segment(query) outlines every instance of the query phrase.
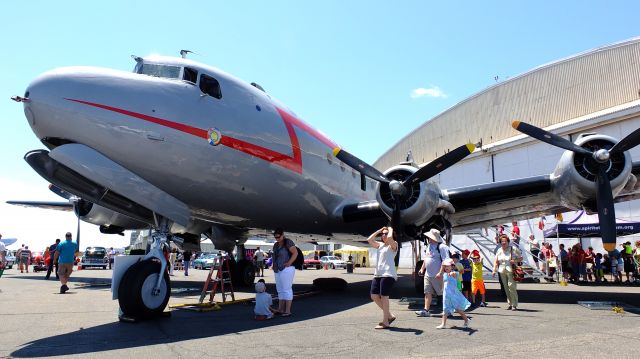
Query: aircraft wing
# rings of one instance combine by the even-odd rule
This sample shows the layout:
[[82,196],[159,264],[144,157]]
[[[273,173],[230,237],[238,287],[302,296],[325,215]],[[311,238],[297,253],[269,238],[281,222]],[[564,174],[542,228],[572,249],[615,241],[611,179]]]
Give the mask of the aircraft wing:
[[449,218],[455,230],[475,229],[499,224],[521,219],[533,218],[554,213],[570,211],[558,203],[556,197],[552,195],[552,189],[550,175],[541,175],[532,177],[470,186],[451,189],[444,191],[449,201],[457,211]]
[[67,201],[62,202],[44,201],[8,201],[5,203],[31,208],[35,207],[38,208],[63,211],[73,211],[73,204]]
[[[445,196],[457,211],[449,218],[455,230],[461,231],[496,225],[512,221],[539,217],[553,213],[566,212],[572,210],[561,205],[553,194],[550,175],[542,175],[525,178],[463,187],[445,190]],[[615,198],[615,202],[622,202],[640,198],[640,180],[632,189],[624,190]],[[632,172],[636,177],[640,177],[640,162],[634,162]]]

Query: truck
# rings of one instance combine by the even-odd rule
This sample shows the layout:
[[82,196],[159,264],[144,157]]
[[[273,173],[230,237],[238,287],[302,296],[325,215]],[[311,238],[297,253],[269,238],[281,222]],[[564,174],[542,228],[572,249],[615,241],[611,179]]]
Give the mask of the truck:
[[79,264],[80,269],[91,268],[99,268],[106,269],[108,265],[108,259],[106,249],[105,247],[87,247],[84,252]]

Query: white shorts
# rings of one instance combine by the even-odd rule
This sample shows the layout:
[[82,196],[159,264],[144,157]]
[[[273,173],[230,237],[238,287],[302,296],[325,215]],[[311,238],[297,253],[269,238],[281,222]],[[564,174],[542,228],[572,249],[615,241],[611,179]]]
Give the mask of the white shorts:
[[276,287],[278,295],[278,299],[285,300],[293,300],[293,295],[292,286],[295,274],[295,268],[292,266],[284,268],[282,271],[275,273]]

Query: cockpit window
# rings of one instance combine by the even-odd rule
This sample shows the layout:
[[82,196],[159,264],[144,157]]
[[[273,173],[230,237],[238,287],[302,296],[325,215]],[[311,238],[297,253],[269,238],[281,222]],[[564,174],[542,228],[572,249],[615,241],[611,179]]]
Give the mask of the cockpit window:
[[183,80],[191,82],[195,84],[197,81],[197,77],[198,73],[197,70],[187,67],[184,68],[183,76]]
[[214,78],[203,73],[200,78],[199,86],[202,92],[218,99],[222,98],[219,82]]
[[175,79],[179,79],[180,75],[180,67],[176,66],[153,64],[139,62],[136,66],[135,72],[139,74],[143,74],[156,77]]

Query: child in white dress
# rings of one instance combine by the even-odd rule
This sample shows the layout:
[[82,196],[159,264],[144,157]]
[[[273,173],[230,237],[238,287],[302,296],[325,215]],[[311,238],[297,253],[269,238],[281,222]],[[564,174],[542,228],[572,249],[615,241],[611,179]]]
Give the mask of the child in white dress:
[[463,328],[469,328],[469,319],[463,311],[470,307],[470,303],[457,288],[457,281],[456,276],[459,274],[451,269],[454,264],[453,259],[445,259],[442,264],[443,272],[444,289],[443,292],[443,301],[442,324],[436,327],[438,329],[446,328],[447,316],[455,312],[459,313],[464,320]]

